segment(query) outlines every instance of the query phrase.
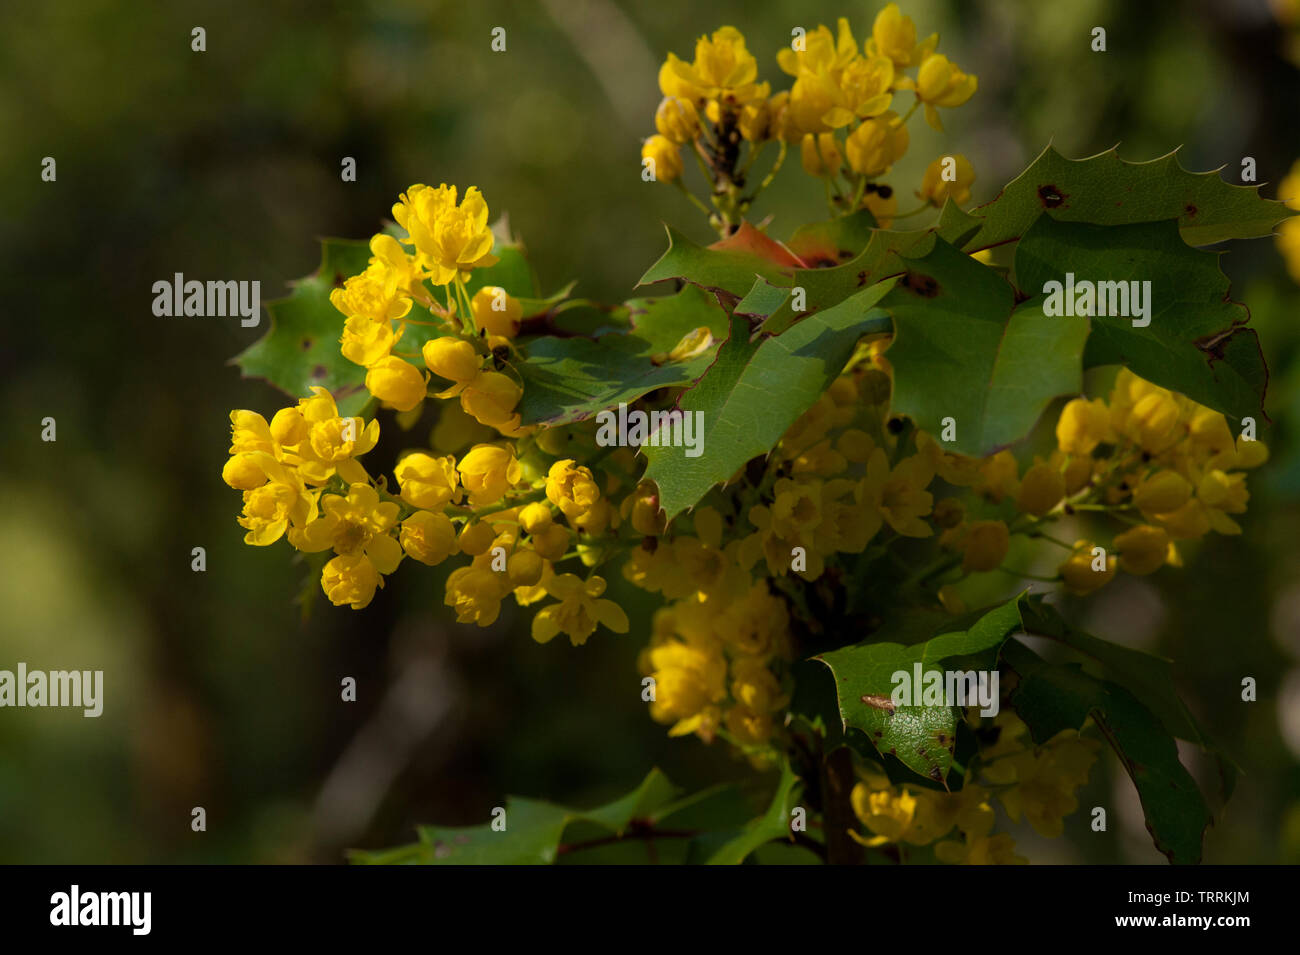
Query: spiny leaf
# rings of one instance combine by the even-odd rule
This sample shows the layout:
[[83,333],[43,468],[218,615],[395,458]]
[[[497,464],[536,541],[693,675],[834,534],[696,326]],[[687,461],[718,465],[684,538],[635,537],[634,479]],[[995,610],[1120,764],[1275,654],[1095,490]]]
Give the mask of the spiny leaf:
[[[900,670],[912,677],[915,664],[921,664],[923,673],[944,671],[946,662],[957,660],[978,664],[979,669],[994,669],[1000,648],[1011,634],[1021,629],[1020,597],[985,613],[965,631],[948,631],[911,645],[883,641],[893,635],[887,630],[874,634],[871,641],[820,654],[816,659],[829,667],[835,679],[844,731],[860,730],[880,753],[893,755],[919,775],[940,782],[947,778],[956,741],[956,716],[952,705],[915,705],[894,707],[890,701],[895,685],[891,677]],[[913,686],[913,694],[920,694],[921,687]]]
[[[628,307],[633,325],[626,333],[608,333],[597,338],[544,336],[530,339],[521,344],[526,357],[514,365],[525,385],[519,410],[524,424],[543,423],[554,425],[580,420],[622,402],[629,403],[654,389],[689,385],[705,373],[727,328],[727,316],[710,294],[689,285],[676,295],[630,301]],[[666,356],[686,334],[700,327],[709,327],[716,343],[698,355],[682,360],[667,360]]]
[[1014,308],[1014,290],[999,274],[939,239],[925,256],[903,260],[908,268],[894,290],[880,305],[894,317],[894,340],[887,353],[894,370],[893,411],[910,416],[919,428],[939,435],[944,417],[955,419],[955,438],[947,445],[955,451],[980,457],[1024,437],[1053,398],[1082,390],[1082,353],[1088,330],[1086,322],[1044,318],[1040,305],[1031,301]]
[[1065,729],[1081,730],[1089,717],[1094,719],[1135,784],[1154,845],[1174,863],[1199,863],[1204,832],[1211,820],[1207,806],[1194,780],[1180,762],[1175,742],[1158,720],[1127,688],[1085,674],[1077,664],[1048,664],[1027,647],[1013,639],[1003,648],[1003,659],[1021,678],[1010,699],[1018,715],[1028,725],[1033,741],[1041,744]]
[[1050,146],[990,203],[965,213],[953,204],[943,209],[938,232],[949,242],[968,235],[959,245],[965,252],[987,248],[1019,238],[1044,211],[1060,220],[1109,225],[1122,225],[1176,219],[1183,239],[1191,245],[1201,246],[1235,238],[1252,238],[1270,235],[1277,223],[1291,214],[1282,202],[1260,198],[1257,186],[1233,185],[1223,181],[1216,171],[1195,174],[1180,167],[1176,151],[1149,162],[1122,161],[1114,148],[1086,159],[1069,160]]
[[311,386],[323,386],[331,391],[344,415],[357,414],[370,398],[364,389],[365,369],[342,356],[339,345],[345,317],[329,302],[329,292],[348,277],[364,270],[370,255],[367,242],[337,239],[323,239],[321,265],[313,275],[294,282],[290,296],[265,303],[271,325],[264,336],[233,360],[246,376],[264,378],[294,399],[309,395]]
[[1130,282],[1149,283],[1150,324],[1139,328],[1130,317],[1060,317],[1041,319],[1068,335],[1071,324],[1085,324],[1091,327],[1083,357],[1083,367],[1117,364],[1126,366],[1140,376],[1235,418],[1262,415],[1268,373],[1255,331],[1245,326],[1249,316],[1245,307],[1228,299],[1229,283],[1218,264],[1218,254],[1194,249],[1183,242],[1173,221],[1117,226],[1061,222],[1044,215],[1027,231],[1016,250],[1013,281],[1030,299],[1025,306],[1042,307],[1045,282],[1064,282],[1068,271],[1079,281],[1123,283],[1124,300],[1128,300]]
[[505,829],[495,830],[491,823],[472,827],[456,828],[429,826],[419,827],[419,843],[393,849],[376,851],[354,850],[348,854],[351,862],[364,864],[549,864],[556,861],[559,845],[566,828],[575,823],[587,823],[621,836],[633,821],[645,819],[672,803],[679,790],[657,769],[651,771],[636,789],[614,801],[591,810],[578,810],[541,801],[511,796],[505,802]]
[[645,477],[656,481],[668,520],[696,503],[715,485],[727,480],[752,457],[768,453],[788,427],[815,402],[844,367],[857,340],[872,327],[887,328],[887,318],[874,307],[893,285],[885,282],[849,298],[836,307],[805,319],[783,335],[750,340],[748,322],[733,316],[730,335],[705,375],[678,400],[678,407],[688,414],[703,413],[702,454],[688,458],[683,447],[659,446],[642,448],[649,462]]

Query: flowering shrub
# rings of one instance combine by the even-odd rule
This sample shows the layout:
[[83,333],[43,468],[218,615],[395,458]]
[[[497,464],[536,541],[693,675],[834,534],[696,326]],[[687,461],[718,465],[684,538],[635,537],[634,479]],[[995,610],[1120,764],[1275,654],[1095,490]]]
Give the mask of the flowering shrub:
[[[411,185],[391,208],[394,224],[365,243],[326,240],[321,270],[271,309],[275,326],[239,363],[300,397],[271,416],[235,410],[225,482],[242,493],[245,542],[317,555],[321,589],[332,604],[362,611],[392,575],[452,562],[443,600],[463,625],[491,626],[509,601],[530,611],[533,640],[582,643],[632,630],[626,610],[605,594],[612,574],[661,599],[639,660],[649,718],[780,775],[767,812],[696,833],[684,858],[739,862],[772,840],[791,840],[829,862],[861,861],[867,854],[955,863],[1025,862],[995,811],[1048,837],[1091,824],[1077,798],[1105,742],[1133,776],[1156,845],[1174,861],[1197,861],[1210,808],[1178,758],[1175,737],[1215,750],[1174,692],[1167,662],[1080,632],[1058,611],[1055,593],[1091,594],[1122,574],[1156,574],[1210,534],[1240,534],[1249,472],[1268,458],[1258,434],[1266,374],[1257,341],[1206,243],[1269,235],[1288,210],[1213,175],[1186,173],[1172,157],[1130,165],[1111,152],[1074,162],[1049,149],[989,203],[969,209],[975,169],[961,154],[935,157],[903,213],[890,169],[909,147],[908,122],[918,112],[935,129],[979,87],[891,2],[860,43],[847,20],[800,35],[775,58],[790,87],[773,93],[740,31],[726,26],[699,40],[690,63],[670,52],[658,76],[663,98],[642,151],[642,179],[683,189],[721,237],[706,247],[669,228],[669,248],[641,279],[662,293],[612,306],[539,292],[520,243],[497,227],[478,187]],[[471,831],[423,830],[417,845],[357,857],[369,861],[553,861],[567,825],[582,821],[639,841],[683,839],[676,821],[693,806],[655,772],[632,795],[594,812],[535,803]],[[747,217],[795,147],[804,173],[822,180],[831,216],[778,241]],[[411,436],[397,461],[373,460],[382,424]],[[1062,645],[1048,660],[1017,637],[1026,632]],[[912,232],[889,227],[930,210],[933,222]],[[687,186],[688,154],[698,166],[704,199]],[[528,837],[513,837],[510,818],[527,819]]]

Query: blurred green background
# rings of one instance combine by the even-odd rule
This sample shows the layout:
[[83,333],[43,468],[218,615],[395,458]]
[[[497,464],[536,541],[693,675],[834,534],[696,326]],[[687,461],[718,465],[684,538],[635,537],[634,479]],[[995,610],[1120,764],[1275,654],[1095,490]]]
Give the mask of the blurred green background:
[[[634,661],[649,619],[624,638],[602,631],[583,648],[532,643],[519,613],[486,630],[455,626],[430,575],[406,566],[363,614],[318,603],[307,627],[294,600],[307,574],[286,547],[247,549],[235,521],[240,497],[220,481],[232,407],[271,413],[286,401],[264,382],[244,381],[227,360],[266,331],[231,319],[155,318],[150,285],[179,271],[192,278],[260,279],[265,301],[318,264],[317,236],[365,237],[378,230],[397,194],[412,182],[477,184],[524,238],[547,292],[576,277],[580,294],[621,301],[664,245],[662,219],[705,241],[708,229],[678,193],[639,180],[639,139],[653,131],[657,67],[669,49],[689,58],[696,36],[729,22],[745,32],[765,79],[784,84],[774,58],[793,30],[848,15],[861,40],[880,3],[573,0],[459,3],[406,0],[240,3],[65,1],[0,7],[0,255],[6,313],[0,400],[8,427],[0,467],[0,667],[105,669],[106,713],[95,721],[68,710],[0,710],[0,862],[339,862],[344,848],[410,842],[415,823],[478,824],[511,792],[583,804],[629,790],[653,764],[687,787],[748,774],[722,747],[672,739],[646,716]],[[1244,155],[1257,159],[1259,180],[1277,182],[1300,153],[1295,35],[1263,0],[1186,0],[1174,3],[911,0],[902,8],[981,84],[970,106],[947,113],[944,137],[914,121],[912,150],[892,181],[908,192],[940,151],[963,151],[977,168],[976,202],[986,201],[1051,140],[1066,156],[1086,156],[1119,143],[1125,159],[1151,159],[1181,145],[1184,166],[1238,175]],[[1224,818],[1207,836],[1209,862],[1300,862],[1300,376],[1297,290],[1269,239],[1234,245],[1222,263],[1251,309],[1271,367],[1272,463],[1253,475],[1245,535],[1201,548],[1185,570],[1123,580],[1080,608],[1093,632],[1177,658],[1181,692],[1246,772]],[[1130,785],[1108,755],[1081,803],[1113,806],[1111,833],[1021,842],[1035,860],[1157,862]],[[824,212],[819,186],[792,169],[755,210],[779,237]],[[1258,678],[1259,702],[1239,701],[1239,678]],[[1090,51],[1092,27],[1107,28],[1108,52]],[[207,548],[207,573],[190,571],[192,547]],[[358,680],[358,702],[340,701],[340,680]],[[358,181],[340,181],[342,157],[356,157]],[[57,419],[57,443],[39,440],[43,417]],[[190,51],[192,27],[207,29],[207,52]],[[39,180],[44,156],[57,159],[57,182]],[[494,26],[507,29],[507,52],[490,50]],[[207,809],[207,832],[190,830],[194,806]],[[1209,766],[1187,753],[1192,771],[1208,785]]]

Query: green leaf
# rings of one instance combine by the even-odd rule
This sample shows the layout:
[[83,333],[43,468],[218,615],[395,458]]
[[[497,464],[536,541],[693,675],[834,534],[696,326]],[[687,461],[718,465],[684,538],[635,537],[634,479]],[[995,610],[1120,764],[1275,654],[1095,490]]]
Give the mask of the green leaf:
[[1025,436],[1054,397],[1082,391],[1082,357],[1088,332],[1087,322],[1045,318],[1038,300],[1015,307],[1014,290],[998,273],[938,239],[923,257],[904,259],[907,269],[893,292],[880,305],[894,317],[894,340],[887,353],[895,372],[891,410],[910,416],[920,429],[939,435],[944,417],[955,419],[955,439],[947,444],[952,451],[982,457]]
[[1010,699],[1016,711],[1029,728],[1034,743],[1043,743],[1065,729],[1082,729],[1089,716],[1094,719],[1135,784],[1155,846],[1174,863],[1199,863],[1204,832],[1211,819],[1203,796],[1179,759],[1176,744],[1157,718],[1132,693],[1117,684],[1088,675],[1076,664],[1048,664],[1018,641],[1009,641],[1003,650],[1003,659],[1021,678]]
[[668,520],[698,502],[714,485],[727,480],[751,458],[768,453],[791,424],[816,401],[845,366],[858,339],[872,328],[886,328],[887,318],[874,307],[893,285],[886,282],[850,297],[836,307],[805,319],[780,336],[750,340],[748,322],[733,316],[730,336],[720,349],[712,366],[677,402],[682,412],[703,414],[702,454],[689,458],[682,447],[646,447],[642,449],[649,462],[645,477],[655,480]]
[[606,805],[590,810],[578,810],[541,801],[511,796],[506,799],[505,830],[494,830],[491,823],[478,826],[458,828],[427,826],[418,828],[419,843],[394,849],[375,851],[354,850],[349,853],[349,860],[362,864],[549,864],[556,861],[559,845],[567,827],[581,822],[621,837],[635,820],[644,820],[673,801],[678,791],[658,769],[651,771],[635,790]]
[[854,258],[866,247],[877,224],[870,210],[862,209],[855,213],[818,223],[800,226],[785,245],[810,267],[836,266]]
[[1216,172],[1193,173],[1181,168],[1175,152],[1151,161],[1136,163],[1120,160],[1115,149],[1081,160],[1069,160],[1050,146],[991,202],[966,213],[951,204],[944,210],[938,230],[950,243],[965,235],[959,247],[968,252],[998,245],[1021,237],[1044,211],[1060,220],[1110,225],[1176,220],[1184,242],[1198,247],[1234,238],[1253,238],[1271,235],[1277,223],[1291,214],[1282,202],[1260,198],[1257,186],[1232,185],[1223,181]]
[[1021,608],[1026,633],[1056,640],[1100,664],[1104,677],[1128,690],[1154,714],[1169,734],[1194,743],[1216,759],[1224,784],[1224,799],[1230,794],[1238,768],[1204,730],[1176,691],[1172,663],[1168,659],[1107,641],[1072,627],[1053,606],[1044,602],[1041,595],[1031,595]]
[[782,774],[775,793],[767,811],[760,817],[752,821],[745,829],[716,848],[707,859],[707,865],[734,865],[743,863],[749,855],[761,846],[774,840],[788,838],[790,834],[791,814],[798,798],[802,783],[786,760],[782,767]]
[[[1021,628],[1020,597],[984,613],[965,631],[948,631],[911,645],[877,641],[876,636],[889,636],[888,629],[873,637],[872,641],[834,650],[814,657],[829,667],[835,679],[840,715],[845,731],[861,730],[882,755],[891,754],[919,775],[938,782],[945,781],[951,767],[956,738],[956,712],[951,705],[894,706],[891,699],[895,686],[893,675],[902,670],[911,680],[919,663],[923,675],[952,669],[994,669],[999,651],[1010,635]],[[913,685],[913,695],[921,691]]]
[[1228,300],[1229,281],[1218,266],[1218,254],[1189,248],[1172,221],[1109,227],[1058,221],[1043,215],[1025,234],[1016,251],[1014,270],[1016,286],[1032,298],[1026,305],[1042,306],[1044,282],[1065,280],[1067,271],[1073,273],[1076,281],[1149,282],[1150,325],[1138,328],[1128,317],[1061,317],[1041,319],[1064,335],[1075,325],[1090,325],[1083,366],[1121,364],[1144,378],[1236,418],[1261,415],[1268,374],[1255,331],[1244,326],[1249,316],[1244,306]]
[[666,356],[686,334],[699,327],[708,327],[718,341],[726,334],[727,317],[711,294],[689,285],[676,295],[630,301],[628,307],[633,325],[628,332],[604,334],[597,338],[541,336],[522,343],[525,358],[514,365],[525,386],[519,409],[523,424],[543,423],[554,425],[580,420],[622,402],[631,402],[654,389],[689,385],[705,373],[717,350],[716,344],[699,355],[685,360],[669,361]]
[[[712,249],[699,246],[681,233],[668,225],[669,248],[659,260],[643,275],[638,284],[645,285],[667,280],[679,279],[708,290],[740,298],[753,286],[756,275],[774,280],[783,275],[790,275],[790,269],[748,252]],[[777,281],[773,284],[787,284]]]
[[[1181,168],[1174,153],[1150,162],[1132,163],[1120,160],[1114,149],[1087,159],[1069,160],[1050,146],[992,202],[967,212],[947,202],[935,230],[899,232],[875,230],[863,252],[838,267],[779,272],[765,277],[775,286],[805,288],[807,312],[829,307],[860,288],[904,271],[901,257],[929,251],[928,236],[934,233],[963,251],[971,252],[1019,240],[1045,211],[1063,221],[1082,221],[1105,225],[1120,225],[1176,219],[1185,242],[1199,246],[1234,238],[1252,238],[1270,235],[1279,221],[1293,214],[1282,202],[1260,198],[1257,186],[1231,186],[1214,173],[1191,173]],[[771,311],[762,330],[777,334],[799,319],[787,303]]]
[[264,378],[293,398],[308,396],[312,386],[326,387],[335,398],[343,415],[356,415],[370,398],[364,389],[365,369],[342,356],[339,345],[345,317],[329,302],[329,293],[345,279],[364,270],[370,255],[367,242],[336,239],[323,239],[321,265],[312,275],[292,283],[292,292],[288,297],[266,302],[271,325],[265,335],[233,360],[245,375]]

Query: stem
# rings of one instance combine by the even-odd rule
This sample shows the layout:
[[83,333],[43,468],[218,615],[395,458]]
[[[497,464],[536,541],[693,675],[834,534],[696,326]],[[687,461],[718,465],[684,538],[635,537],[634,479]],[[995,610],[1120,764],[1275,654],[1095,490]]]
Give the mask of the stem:
[[854,783],[854,774],[851,751],[847,746],[840,746],[824,757],[822,769],[822,787],[823,817],[825,821],[826,861],[832,865],[859,865],[864,863],[865,855],[862,847],[848,835],[849,830],[857,823],[852,808],[850,796]]
[[713,212],[696,196],[685,186],[680,177],[673,180],[673,184],[685,195],[687,199],[701,211],[712,221],[713,216]]

